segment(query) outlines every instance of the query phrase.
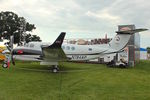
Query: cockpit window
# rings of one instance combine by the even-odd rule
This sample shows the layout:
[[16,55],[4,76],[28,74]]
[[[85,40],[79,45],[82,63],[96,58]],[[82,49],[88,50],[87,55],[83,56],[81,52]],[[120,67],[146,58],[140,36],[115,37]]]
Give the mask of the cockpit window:
[[35,44],[30,44],[30,48],[31,46],[33,49],[34,45]]
[[25,44],[24,47],[28,47],[29,45],[30,44]]

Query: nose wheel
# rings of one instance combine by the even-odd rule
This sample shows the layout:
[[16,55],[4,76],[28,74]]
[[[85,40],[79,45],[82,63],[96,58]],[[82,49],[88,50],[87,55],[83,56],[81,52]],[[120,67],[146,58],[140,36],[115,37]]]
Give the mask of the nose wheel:
[[10,64],[10,59],[11,55],[6,53],[4,53],[5,57],[4,62],[3,60],[2,67],[5,68],[9,68]]
[[3,63],[2,66],[4,68],[8,68],[8,64],[7,63]]

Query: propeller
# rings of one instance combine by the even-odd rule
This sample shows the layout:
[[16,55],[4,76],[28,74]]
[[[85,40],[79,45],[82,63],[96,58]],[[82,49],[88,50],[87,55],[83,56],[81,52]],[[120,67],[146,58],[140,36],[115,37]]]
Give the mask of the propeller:
[[10,37],[10,41],[9,46],[7,42],[7,44],[5,44],[7,48],[10,52],[11,60],[12,64],[15,65],[15,61],[13,57],[13,46],[14,40],[14,36],[12,36]]
[[13,65],[15,65],[15,61],[13,57],[13,49],[11,52],[11,60]]
[[13,65],[15,65],[15,61],[13,57],[13,46],[14,42],[14,38],[13,34],[10,38],[10,42],[11,54],[11,60]]

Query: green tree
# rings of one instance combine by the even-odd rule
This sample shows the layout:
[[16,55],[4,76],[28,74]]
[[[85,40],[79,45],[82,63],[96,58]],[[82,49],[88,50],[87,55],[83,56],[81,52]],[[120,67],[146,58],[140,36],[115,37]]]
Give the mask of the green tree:
[[[34,29],[36,29],[35,25],[34,24],[30,24],[28,21],[27,23],[24,17],[20,17],[16,14],[13,12],[7,11],[5,12],[0,12],[0,37],[1,39],[5,39],[10,40],[10,36],[13,35],[14,35],[14,44],[18,44],[27,39],[24,39],[24,36],[31,36],[30,35],[33,36],[31,34],[29,35],[26,32],[30,32]],[[39,38],[39,39],[36,39],[37,41],[41,39],[40,38],[41,37],[36,36],[36,38]]]
[[150,47],[147,47],[147,52],[150,53]]
[[27,43],[33,41],[37,41],[41,42],[42,41],[39,36],[35,35],[27,34],[25,37],[26,44]]
[[31,40],[32,41],[41,41],[40,37],[36,35],[32,35]]

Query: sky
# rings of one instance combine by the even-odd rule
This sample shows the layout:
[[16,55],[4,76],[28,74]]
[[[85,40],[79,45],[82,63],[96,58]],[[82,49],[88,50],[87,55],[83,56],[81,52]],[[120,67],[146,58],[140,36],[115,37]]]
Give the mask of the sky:
[[[35,24],[36,28],[36,30],[32,31],[32,34],[35,34],[41,37],[42,41],[47,42],[53,42],[61,32],[65,32],[67,33],[65,38],[67,39],[72,38],[100,38],[105,37],[105,33],[108,37],[112,38],[117,34],[114,32],[118,30],[118,25],[136,24],[136,28],[150,28],[150,0],[95,0],[0,0],[0,11],[12,11],[20,16],[25,18],[27,22],[32,23],[30,24]],[[146,47],[150,46],[150,30],[145,32],[140,33],[141,39],[141,47]]]

